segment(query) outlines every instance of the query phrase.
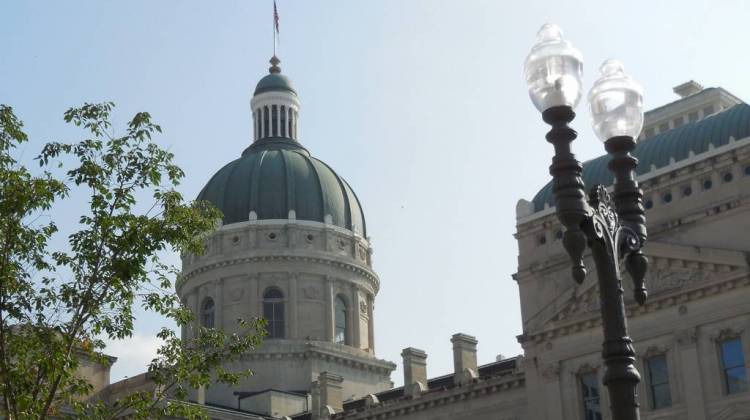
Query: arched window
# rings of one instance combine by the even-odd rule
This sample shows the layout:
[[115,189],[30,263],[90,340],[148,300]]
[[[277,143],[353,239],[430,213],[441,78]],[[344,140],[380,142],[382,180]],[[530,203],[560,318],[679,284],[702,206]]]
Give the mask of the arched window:
[[267,326],[266,326],[268,334],[267,338],[272,339],[277,339],[284,338],[285,334],[283,293],[278,288],[271,288],[266,290],[263,296],[263,316],[267,321]]
[[215,307],[213,299],[209,297],[210,298],[205,298],[201,306],[201,311],[200,318],[202,326],[208,328],[214,328],[215,311]]
[[280,108],[280,137],[287,137],[287,133],[286,129],[287,125],[286,123],[287,119],[287,109],[283,104]]
[[335,329],[334,342],[338,344],[348,344],[347,333],[347,312],[348,312],[346,303],[341,296],[337,296],[335,300]]

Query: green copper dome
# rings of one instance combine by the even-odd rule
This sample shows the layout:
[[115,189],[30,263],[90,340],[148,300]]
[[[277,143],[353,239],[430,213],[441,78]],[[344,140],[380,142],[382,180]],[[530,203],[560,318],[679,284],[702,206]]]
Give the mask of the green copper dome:
[[263,77],[258,83],[254,92],[254,96],[266,92],[277,91],[285,91],[298,95],[290,80],[287,76],[279,73],[272,73]]
[[[719,147],[728,144],[731,137],[737,140],[750,137],[750,106],[745,103],[741,103],[703,120],[687,124],[639,142],[632,154],[639,160],[637,171],[638,176],[655,168],[660,168],[669,165],[672,159],[677,162],[687,159],[692,151],[695,156],[705,152],[711,147]],[[607,166],[610,158],[607,154],[584,163],[583,178],[585,184],[588,189],[597,183],[609,187],[613,182],[613,176]],[[540,190],[532,200],[535,212],[543,210],[546,204],[554,206],[553,184],[551,180],[547,185]]]
[[290,210],[294,210],[297,220],[324,222],[330,214],[330,223],[366,236],[365,220],[359,200],[350,186],[325,163],[311,156],[307,150],[293,140],[285,138],[267,138],[256,142],[245,150],[241,157],[224,166],[214,175],[199,194],[198,199],[210,201],[223,212],[223,224],[229,224],[248,221],[253,211],[258,220],[269,219],[289,219]]

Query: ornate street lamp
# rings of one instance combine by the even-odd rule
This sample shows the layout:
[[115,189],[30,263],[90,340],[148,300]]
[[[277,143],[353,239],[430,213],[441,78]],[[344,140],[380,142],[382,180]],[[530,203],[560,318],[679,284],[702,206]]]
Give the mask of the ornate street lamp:
[[600,68],[602,74],[588,94],[593,128],[611,156],[609,167],[615,178],[613,200],[602,185],[593,185],[587,201],[582,177],[582,166],[571,151],[571,143],[578,135],[568,124],[576,117],[573,110],[582,95],[582,57],[579,51],[562,38],[562,31],[555,25],[546,24],[539,30],[538,40],[525,61],[525,76],[531,100],[541,113],[544,121],[552,127],[545,137],[556,148],[550,171],[553,178],[557,219],[566,227],[562,244],[573,261],[572,276],[579,285],[587,274],[583,262],[583,254],[587,243],[591,250],[598,276],[604,336],[603,355],[605,366],[604,383],[609,392],[613,420],[635,420],[640,419],[637,398],[637,386],[641,378],[634,365],[635,353],[632,341],[628,335],[620,266],[623,262],[634,283],[634,298],[641,306],[648,296],[643,282],[648,260],[641,251],[647,237],[641,189],[636,181],[634,172],[638,161],[630,154],[643,125],[642,92],[640,86],[626,75],[620,62],[608,59]]

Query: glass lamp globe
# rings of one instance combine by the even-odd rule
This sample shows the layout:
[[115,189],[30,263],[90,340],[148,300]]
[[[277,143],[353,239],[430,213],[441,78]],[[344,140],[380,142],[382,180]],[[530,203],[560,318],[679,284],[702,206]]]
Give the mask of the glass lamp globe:
[[617,60],[606,60],[600,68],[601,76],[595,83],[588,95],[591,113],[593,129],[599,139],[604,142],[611,138],[619,136],[628,136],[637,139],[641,131],[644,120],[642,86],[625,74],[623,64]]
[[541,112],[556,106],[568,106],[575,108],[582,95],[582,87],[583,61],[581,53],[569,42],[563,39],[562,32],[558,26],[553,24],[544,24],[537,34],[537,42],[532,48],[525,61],[524,72],[530,98],[537,109]]

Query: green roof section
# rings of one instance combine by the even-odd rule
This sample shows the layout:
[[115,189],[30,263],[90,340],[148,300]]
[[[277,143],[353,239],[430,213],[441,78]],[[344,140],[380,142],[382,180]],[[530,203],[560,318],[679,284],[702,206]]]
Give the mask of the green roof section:
[[288,219],[290,209],[295,211],[296,220],[324,222],[326,215],[330,215],[332,224],[366,236],[366,223],[360,203],[350,186],[325,163],[311,156],[309,152],[295,141],[287,138],[268,138],[256,142],[245,150],[240,158],[228,163],[213,176],[199,194],[197,199],[212,202],[223,214],[223,224],[230,224],[248,221],[250,212],[255,212],[258,220],[269,219]]
[[[639,161],[636,174],[640,175],[652,171],[652,166],[658,169],[669,165],[672,159],[677,162],[687,159],[691,152],[696,155],[707,152],[711,146],[715,148],[728,144],[731,138],[737,140],[750,137],[750,105],[743,103],[734,106],[724,111],[697,122],[687,124],[650,138],[644,140],[638,143],[633,154]],[[607,167],[610,158],[607,154],[584,163],[583,178],[586,187],[590,188],[597,183],[606,186],[612,185],[614,176]],[[546,204],[554,207],[553,181],[549,181],[535,196],[532,201],[535,213],[544,209]]]
[[254,96],[262,93],[275,91],[290,92],[297,96],[297,92],[289,78],[283,74],[277,73],[272,73],[263,77],[258,83],[254,92]]

